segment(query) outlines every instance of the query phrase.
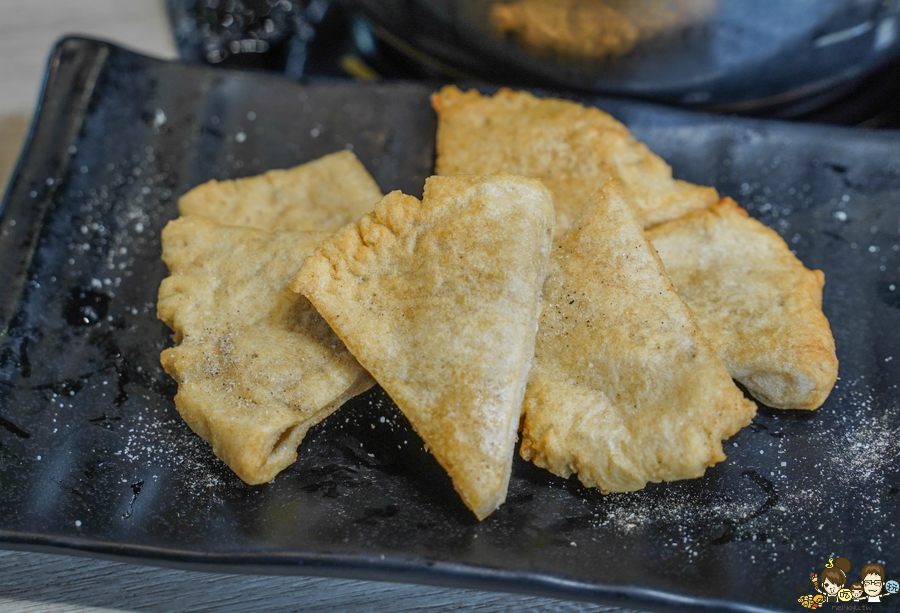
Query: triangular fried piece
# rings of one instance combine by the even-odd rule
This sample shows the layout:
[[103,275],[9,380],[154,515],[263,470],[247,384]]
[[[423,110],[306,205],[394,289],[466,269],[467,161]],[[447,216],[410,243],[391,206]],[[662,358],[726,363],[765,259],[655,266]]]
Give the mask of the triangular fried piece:
[[182,215],[202,215],[225,225],[246,226],[267,230],[292,231],[300,230],[334,231],[356,220],[371,210],[382,197],[381,191],[371,176],[351,151],[344,150],[287,170],[273,170],[261,175],[226,181],[210,181],[193,189],[179,199],[179,209]]
[[480,520],[488,515],[505,500],[526,378],[533,351],[541,287],[546,271],[553,220],[551,196],[538,180],[501,173],[489,176],[432,177],[426,181],[423,202],[395,191],[384,198],[372,214],[338,232],[306,260],[292,287],[307,296],[357,358],[398,405],[448,474],[461,498]]
[[671,168],[643,144],[633,138],[624,125],[599,109],[560,99],[538,98],[528,93],[502,89],[493,96],[484,96],[473,90],[464,93],[454,86],[446,86],[430,98],[438,116],[436,173],[440,175],[479,174],[503,171],[540,178],[553,194],[556,212],[556,237],[568,229],[592,194],[610,177],[619,178],[626,197],[645,228],[679,217],[692,210],[708,208],[719,199],[716,190],[673,179]]
[[696,314],[702,330],[719,354],[732,376],[746,387],[754,397],[773,408],[815,410],[824,402],[836,382],[838,367],[834,341],[829,324],[822,310],[823,272],[809,270],[796,258],[782,238],[773,230],[751,217],[731,199],[725,198],[709,211],[699,211],[651,230],[648,235],[680,295]]
[[303,259],[328,235],[324,233],[272,233],[249,228],[223,226],[201,217],[187,216],[168,223],[162,234],[163,258],[172,273],[159,287],[158,317],[175,331],[176,346],[163,352],[160,359],[167,373],[179,383],[175,406],[191,428],[213,446],[213,452],[249,485],[267,482],[296,459],[296,449],[308,429],[339,407],[344,401],[375,384],[306,299],[292,292],[288,286]]
[[700,330],[690,309],[682,302],[621,193],[612,181],[596,194],[553,253],[544,292],[544,305],[537,337],[534,362],[524,403],[522,456],[564,478],[576,472],[584,485],[612,492],[639,490],[647,483],[700,477],[707,467],[725,459],[721,441],[749,423],[755,414],[755,405],[740,392]]

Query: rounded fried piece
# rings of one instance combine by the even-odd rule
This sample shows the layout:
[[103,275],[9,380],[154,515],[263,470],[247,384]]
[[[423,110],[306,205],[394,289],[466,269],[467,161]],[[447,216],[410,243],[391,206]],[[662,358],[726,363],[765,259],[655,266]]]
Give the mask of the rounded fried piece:
[[248,484],[266,483],[296,459],[298,446],[308,429],[333,412],[348,399],[375,384],[306,299],[290,291],[288,284],[304,259],[327,234],[319,232],[272,233],[251,228],[224,226],[198,216],[185,216],[169,223],[162,233],[163,258],[171,272],[159,288],[158,316],[175,332],[175,346],[162,352],[161,364],[179,385],[174,405],[190,427],[212,446],[214,453]]
[[578,216],[590,197],[609,177],[617,178],[627,199],[645,228],[679,217],[692,210],[709,208],[719,199],[716,190],[673,179],[671,167],[632,136],[624,125],[605,112],[570,101],[552,98],[539,98],[529,93],[502,89],[492,96],[485,96],[474,90],[463,92],[454,86],[446,86],[430,98],[438,116],[436,173],[440,175],[481,174],[503,171],[539,178],[553,194],[556,214],[556,237],[561,236]]
[[750,216],[730,198],[724,198],[709,211],[699,211],[652,229],[648,233],[679,293],[695,313],[705,334],[721,357],[733,378],[745,386],[755,398],[772,408],[815,410],[824,402],[836,382],[838,367],[834,341],[829,323],[822,310],[823,272],[806,269],[776,232]]
[[333,231],[360,218],[364,214],[372,210],[382,196],[380,189],[366,169],[351,151],[343,150],[289,169],[269,171],[260,175],[225,181],[210,181],[194,188],[179,199],[179,209],[182,215],[200,215],[227,225],[247,226],[272,231]]

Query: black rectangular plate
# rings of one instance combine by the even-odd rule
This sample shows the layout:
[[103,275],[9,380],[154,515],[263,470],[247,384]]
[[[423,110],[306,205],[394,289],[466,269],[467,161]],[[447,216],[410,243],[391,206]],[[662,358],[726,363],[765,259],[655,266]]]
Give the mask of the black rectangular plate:
[[0,233],[0,546],[112,557],[143,563],[237,572],[318,574],[518,591],[653,609],[798,610],[797,597],[812,590],[807,578],[838,554],[852,560],[851,578],[865,562],[881,561],[892,578],[899,572],[900,469],[900,134],[698,115],[628,102],[588,100],[620,118],[686,180],[715,186],[779,232],[806,265],[826,273],[824,308],[835,331],[841,378],[827,403],[815,413],[762,409],[753,424],[725,443],[729,459],[695,481],[649,486],[642,492],[605,496],[516,459],[507,503],[481,524],[461,505],[444,474],[385,394],[377,389],[353,401],[308,433],[297,462],[270,484],[252,488],[241,483],[182,422],[172,405],[175,388],[157,359],[171,336],[154,312],[158,285],[168,272],[160,259],[159,231],[177,212],[177,197],[202,181],[243,176],[300,163],[351,146],[385,191],[399,189],[418,196],[433,166],[435,125],[427,83],[295,83],[274,77],[162,62],[93,40],[66,39],[54,51],[36,124],[3,205]]

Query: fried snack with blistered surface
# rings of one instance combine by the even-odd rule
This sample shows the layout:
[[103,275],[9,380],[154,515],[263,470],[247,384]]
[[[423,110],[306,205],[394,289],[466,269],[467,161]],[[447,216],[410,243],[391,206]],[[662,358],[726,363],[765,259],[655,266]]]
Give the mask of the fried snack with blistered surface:
[[158,317],[174,330],[176,346],[161,352],[162,365],[178,384],[175,406],[191,428],[212,446],[214,453],[248,484],[265,483],[296,460],[296,449],[309,428],[330,414],[348,399],[375,384],[307,300],[287,287],[304,259],[327,234],[318,232],[272,233],[254,229],[224,226],[200,217],[187,216],[168,223],[162,234],[163,258],[172,273],[159,287]]
[[648,483],[701,477],[707,468],[725,459],[721,443],[751,421],[757,411],[754,403],[743,396],[699,328],[689,308],[682,302],[615,182],[610,182],[595,194],[580,218],[553,250],[543,298],[544,304],[524,406],[522,457],[565,478],[576,472],[583,484],[609,492],[640,490]]
[[440,175],[479,174],[503,171],[539,178],[553,194],[556,213],[556,238],[568,229],[592,194],[610,177],[618,178],[643,227],[649,227],[681,216],[692,210],[709,208],[719,199],[716,190],[673,179],[670,167],[630,134],[625,126],[599,109],[560,99],[538,98],[528,93],[502,89],[493,96],[484,96],[475,90],[463,92],[454,86],[446,86],[430,98],[438,116],[436,173]]
[[447,473],[464,503],[482,520],[505,501],[526,379],[533,352],[542,285],[545,277],[553,222],[552,197],[538,180],[501,173],[489,176],[430,177],[426,182],[422,201],[395,191],[385,197],[372,213],[328,239],[305,262],[291,287],[309,298],[354,355],[397,404]]
[[213,180],[192,189],[179,199],[179,210],[182,215],[202,215],[225,225],[245,226],[274,231],[334,231],[370,212],[382,197],[381,189],[352,152],[344,150],[287,170],[272,170],[260,175],[235,180],[217,181]]
[[755,398],[773,408],[815,410],[824,402],[836,382],[838,363],[831,329],[822,309],[824,273],[807,269],[796,257],[778,233],[751,217],[731,199],[725,198],[709,211],[701,211],[652,229],[648,233],[679,293],[696,314],[702,329],[734,378],[746,387]]

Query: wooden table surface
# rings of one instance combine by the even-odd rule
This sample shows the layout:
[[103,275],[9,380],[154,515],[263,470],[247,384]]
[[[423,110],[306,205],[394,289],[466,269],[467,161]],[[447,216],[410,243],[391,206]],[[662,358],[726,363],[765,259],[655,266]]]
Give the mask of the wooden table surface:
[[[436,612],[464,610],[487,612],[512,611],[625,611],[602,606],[508,594],[399,584],[307,577],[241,576],[180,571],[76,557],[0,550],[0,613],[30,613],[140,611],[158,612],[169,611],[275,612],[286,611],[415,611],[425,609]],[[82,34],[121,43],[136,51],[168,59],[177,56],[161,0],[0,0],[0,171],[0,192],[18,157],[39,92],[46,61],[54,42],[66,34]]]
[[47,59],[55,42],[64,35],[79,34],[105,39],[123,44],[137,51],[163,58],[174,58],[176,54],[162,0],[0,0],[0,106],[0,189],[4,186],[16,160],[38,96]]

